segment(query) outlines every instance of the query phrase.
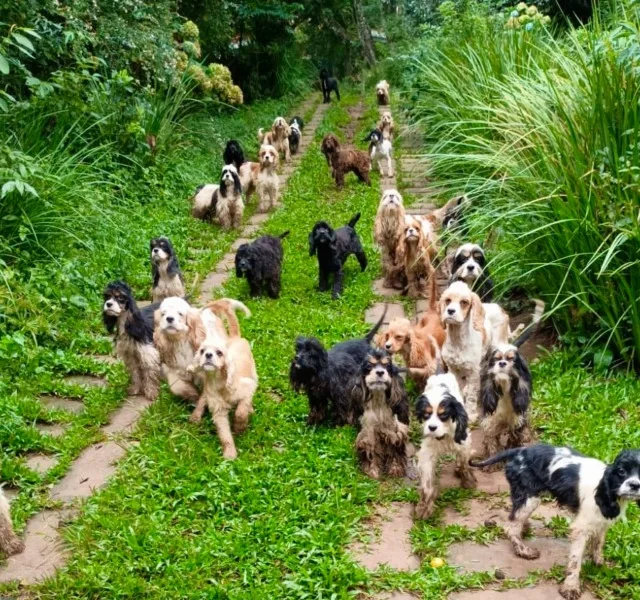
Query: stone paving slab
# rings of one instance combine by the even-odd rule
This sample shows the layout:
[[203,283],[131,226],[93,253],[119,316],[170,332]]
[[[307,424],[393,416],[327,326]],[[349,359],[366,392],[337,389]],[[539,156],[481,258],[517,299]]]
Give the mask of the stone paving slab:
[[106,435],[118,434],[126,434],[131,432],[136,423],[143,411],[147,409],[153,403],[141,396],[128,396],[121,406],[111,415],[109,424],[101,429]]
[[388,593],[383,593],[374,597],[377,600],[418,600],[419,597],[409,593],[405,592],[400,592],[396,592]]
[[90,375],[69,375],[71,376],[66,376],[62,379],[66,384],[73,385],[78,385],[84,387],[106,387],[108,384],[104,378]]
[[34,426],[41,434],[48,435],[55,438],[61,437],[63,435],[70,425],[71,424],[65,423],[38,423]]
[[233,252],[237,252],[237,251],[242,244],[249,243],[251,242],[251,240],[247,238],[243,237],[235,240],[231,247],[231,251]]
[[257,225],[262,224],[268,220],[270,215],[267,213],[256,213],[249,219],[249,223],[254,225],[259,224]]
[[217,264],[216,269],[217,272],[220,273],[228,271],[235,269],[235,253],[229,253],[225,254],[221,261]]
[[[510,488],[508,483],[502,471],[487,473],[476,468],[474,471],[477,479],[477,490],[489,494],[500,494],[509,492]],[[443,489],[460,487],[460,480],[455,474],[455,465],[452,461],[443,465],[440,477],[440,487]]]
[[254,235],[259,231],[260,227],[259,225],[246,225],[241,231],[241,235],[245,238],[250,238]]
[[97,361],[102,363],[109,364],[115,364],[119,362],[119,360],[116,356],[112,355],[106,355],[94,354],[90,357]]
[[[537,585],[523,588],[502,591],[496,590],[487,590],[467,591],[453,594],[449,596],[448,600],[564,600],[559,592],[556,584],[548,582],[544,582]],[[580,600],[597,600],[588,590],[584,590]]]
[[[376,303],[365,312],[365,321],[370,324],[375,324],[383,316],[385,305],[384,303]],[[400,318],[405,316],[403,306],[399,304],[388,304],[386,315],[383,324],[388,324],[393,318]]]
[[203,304],[211,299],[211,293],[214,289],[223,285],[229,277],[229,273],[225,272],[221,273],[217,272],[213,272],[208,275],[203,282],[200,288],[201,291],[200,296],[200,303]]
[[136,302],[139,308],[144,308],[151,305],[152,302],[149,300],[141,300]]
[[78,414],[84,410],[84,405],[81,400],[47,394],[39,395],[39,402],[45,407],[49,409],[60,409],[71,413]]
[[388,288],[383,285],[384,281],[384,278],[380,278],[375,280],[373,284],[373,291],[377,294],[381,296],[388,297],[397,297],[401,296],[401,290],[394,289],[392,288]]
[[41,475],[43,475],[57,464],[57,457],[41,453],[34,453],[26,455],[26,463],[27,467]]

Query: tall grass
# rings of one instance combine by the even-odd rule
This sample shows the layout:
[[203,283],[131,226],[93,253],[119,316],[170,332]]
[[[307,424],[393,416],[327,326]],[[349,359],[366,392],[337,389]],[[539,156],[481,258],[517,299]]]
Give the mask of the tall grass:
[[570,31],[558,41],[547,32],[506,31],[500,27],[488,28],[487,34],[430,45],[417,62],[417,88],[420,92],[414,112],[428,130],[431,142],[428,152],[434,175],[454,191],[466,190],[473,202],[472,235],[478,239],[497,238],[501,251],[495,259],[495,275],[512,285],[518,282],[544,297],[561,331],[573,333],[595,355],[608,363],[611,357],[640,368],[640,283],[639,108],[640,92],[638,20],[630,20],[609,31],[596,21],[590,28]]

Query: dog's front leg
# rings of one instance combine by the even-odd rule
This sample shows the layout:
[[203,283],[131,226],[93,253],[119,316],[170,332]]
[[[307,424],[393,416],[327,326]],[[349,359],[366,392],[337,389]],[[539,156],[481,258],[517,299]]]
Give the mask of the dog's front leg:
[[438,494],[437,467],[437,457],[431,454],[428,448],[422,447],[418,455],[418,467],[420,478],[419,489],[420,499],[416,507],[415,514],[416,518],[424,520],[429,518],[433,514],[434,507]]
[[387,154],[387,168],[388,178],[393,178],[394,174],[392,160],[391,154]]
[[329,273],[320,266],[319,269],[319,291],[323,292],[329,290]]
[[363,249],[361,247],[360,250],[355,253],[357,259],[361,268],[361,270],[363,273],[366,269],[368,265],[368,261]]
[[262,284],[262,280],[255,278],[251,278],[249,281],[250,292],[250,296],[253,298],[261,296]]
[[196,423],[200,422],[204,413],[205,409],[207,405],[207,401],[204,392],[198,399],[196,406],[191,415],[189,419],[190,422]]
[[341,296],[343,289],[343,281],[344,273],[341,267],[334,275],[334,282],[333,286],[332,297],[334,300],[339,298]]
[[576,527],[571,530],[572,543],[570,553],[569,560],[566,571],[567,575],[559,590],[560,594],[567,600],[576,600],[581,596],[580,581],[580,575],[582,562],[589,535],[589,532]]
[[321,424],[326,420],[327,404],[327,400],[324,398],[320,398],[312,396],[309,396],[310,411],[308,417],[307,424],[311,426]]
[[472,489],[476,487],[477,483],[477,479],[470,466],[469,461],[471,457],[471,447],[470,442],[466,445],[463,445],[456,456],[456,475],[461,479],[461,487],[465,489]]

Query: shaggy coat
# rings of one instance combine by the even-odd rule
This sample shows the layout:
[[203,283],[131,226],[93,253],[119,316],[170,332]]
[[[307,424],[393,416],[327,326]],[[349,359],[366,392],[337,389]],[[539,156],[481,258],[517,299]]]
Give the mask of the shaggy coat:
[[259,164],[253,167],[253,171],[252,176],[255,180],[255,188],[257,192],[259,200],[258,207],[258,212],[267,212],[276,206],[279,194],[279,178],[276,171],[279,161],[278,152],[272,145],[262,145],[259,152]]
[[153,284],[152,289],[152,298],[153,302],[160,302],[168,297],[174,296],[183,297],[185,294],[183,277],[176,254],[169,239],[165,237],[151,239],[150,248]]
[[317,339],[300,337],[296,341],[296,352],[290,366],[289,378],[292,388],[298,392],[306,392],[310,408],[308,419],[308,425],[329,424],[337,425],[354,424],[362,413],[362,405],[357,402],[357,397],[352,394],[354,383],[360,372],[361,366],[369,351],[372,340],[382,324],[385,314],[363,338],[339,343],[327,351]]
[[246,162],[242,148],[237,140],[229,140],[226,145],[223,157],[225,165],[231,164],[235,166],[241,183],[242,191],[248,203],[250,197],[255,191],[255,182],[252,171],[260,169],[258,163],[250,162]]
[[317,222],[309,236],[309,253],[311,257],[317,254],[319,270],[319,291],[325,291],[329,289],[329,280],[332,274],[334,278],[332,293],[332,298],[336,299],[342,294],[344,273],[343,268],[347,258],[354,253],[363,272],[366,268],[368,263],[360,240],[355,230],[355,226],[360,218],[360,213],[357,213],[347,225],[335,230],[330,225],[324,221]]
[[240,278],[245,277],[249,284],[251,297],[257,297],[262,295],[263,291],[271,298],[278,299],[280,294],[283,253],[282,241],[290,232],[286,231],[279,236],[264,235],[260,237],[251,243],[242,244],[236,252],[235,261],[236,276]]
[[350,172],[354,173],[360,181],[364,182],[368,185],[371,185],[369,173],[371,168],[371,161],[369,156],[366,152],[350,148],[342,148],[338,139],[334,134],[327,134],[322,142],[321,151],[325,155],[328,164],[331,168],[333,177],[338,188],[343,188],[345,175]]
[[409,405],[403,381],[389,354],[384,349],[370,349],[362,364],[359,380],[353,391],[354,404],[364,407],[359,422],[361,427],[356,440],[356,449],[362,470],[371,478],[378,479],[383,475],[394,477],[405,477],[407,469],[406,444],[408,440],[409,422]]
[[482,248],[476,244],[468,243],[462,245],[456,250],[451,267],[451,277],[449,283],[457,281],[464,281],[472,290],[478,294],[483,302],[491,303],[493,299],[494,286],[487,267],[485,254]]
[[384,139],[389,140],[393,139],[393,134],[395,127],[391,112],[385,111],[382,115],[381,119],[378,123],[377,127],[382,133]]
[[223,167],[219,184],[207,184],[199,187],[193,198],[192,215],[196,218],[210,222],[217,221],[225,229],[237,228],[241,226],[244,207],[242,196],[242,184],[236,167],[231,163]]
[[397,256],[399,247],[404,233],[405,221],[405,211],[401,194],[396,189],[388,189],[383,192],[378,208],[374,225],[374,238],[376,243],[381,250],[382,266],[384,278],[384,286],[388,288],[404,289],[406,285],[404,274],[404,261],[400,262]]
[[107,331],[115,336],[115,352],[118,358],[122,360],[129,373],[131,380],[129,395],[143,395],[149,400],[153,401],[158,397],[161,373],[161,364],[159,354],[153,343],[154,319],[153,315],[159,305],[155,303],[140,310],[137,305],[131,289],[125,282],[116,281],[109,284],[104,291],[103,320]]
[[322,69],[320,72],[321,89],[323,94],[323,103],[330,103],[331,99],[331,91],[335,92],[336,97],[339,102],[340,100],[340,96],[338,82],[336,78],[330,77],[328,72],[326,69]]
[[377,165],[380,175],[384,177],[384,173],[382,163],[385,162],[387,169],[387,177],[390,178],[394,177],[392,158],[393,147],[390,140],[383,137],[382,131],[378,129],[373,129],[364,141],[369,141],[369,153],[373,168]]
[[232,164],[239,170],[241,166],[245,163],[245,159],[243,149],[238,141],[233,139],[227,141],[223,155],[224,164]]
[[291,155],[289,141],[291,130],[289,125],[283,117],[277,117],[274,121],[271,130],[265,133],[262,128],[259,129],[258,138],[261,145],[271,145],[280,153],[284,154],[285,162],[291,162]]
[[435,270],[433,266],[431,257],[436,251],[428,236],[429,232],[429,222],[406,215],[404,229],[396,255],[397,263],[403,265],[407,282],[406,293],[411,297],[428,297],[429,290],[433,288],[429,286],[431,279],[435,277]]
[[10,505],[1,488],[0,489],[0,552],[7,556],[9,556],[23,552],[25,547],[23,542],[15,533],[13,527],[10,512]]
[[385,105],[385,106],[390,104],[390,88],[389,83],[385,80],[381,80],[376,86],[376,94],[378,105]]
[[558,590],[566,600],[576,600],[581,596],[580,576],[582,563],[585,553],[589,551],[597,567],[604,564],[603,550],[607,531],[617,521],[624,518],[627,504],[634,501],[640,505],[640,450],[627,450],[620,452],[611,465],[607,465],[599,460],[583,456],[570,448],[538,445],[508,450],[480,463],[472,463],[473,467],[487,467],[494,464],[506,462],[505,473],[511,489],[512,507],[506,532],[517,556],[527,559],[536,559],[541,555],[537,549],[525,544],[523,537],[529,523],[529,519],[540,504],[540,495],[550,494],[560,505],[569,509],[575,514],[570,533],[571,545],[565,580]]
[[289,123],[290,129],[289,139],[289,143],[291,154],[297,154],[299,150],[299,146],[302,132],[304,125],[303,118],[296,116],[291,119]]

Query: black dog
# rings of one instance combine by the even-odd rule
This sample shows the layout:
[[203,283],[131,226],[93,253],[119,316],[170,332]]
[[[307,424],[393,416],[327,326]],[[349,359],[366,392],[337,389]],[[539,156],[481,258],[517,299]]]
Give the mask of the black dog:
[[223,155],[224,163],[225,165],[232,164],[239,170],[241,166],[245,161],[243,150],[240,144],[237,140],[229,140],[226,145]]
[[347,225],[335,230],[325,221],[320,221],[316,223],[309,237],[310,257],[317,253],[319,268],[319,291],[326,291],[329,287],[329,276],[334,273],[334,281],[332,293],[332,298],[337,299],[343,291],[343,266],[350,254],[355,254],[362,271],[366,269],[368,262],[360,240],[355,230],[355,226],[361,216],[358,212]]
[[323,96],[323,103],[330,103],[330,95],[331,91],[334,91],[336,95],[338,101],[340,101],[340,95],[338,87],[338,83],[337,79],[329,76],[327,69],[322,69],[320,73],[321,84]]
[[361,366],[369,351],[372,340],[382,324],[386,313],[386,308],[385,313],[364,338],[342,342],[336,345],[327,352],[318,339],[299,337],[296,341],[296,353],[291,363],[289,377],[293,389],[298,392],[303,391],[307,394],[310,407],[308,425],[322,424],[330,419],[334,425],[355,424],[363,411],[363,406],[352,393],[354,383],[360,375]]
[[299,150],[299,146],[301,137],[301,133],[304,127],[304,123],[301,117],[296,116],[291,119],[289,123],[291,132],[288,137],[289,141],[289,145],[291,154],[297,154]]
[[241,244],[236,253],[235,260],[236,276],[240,278],[244,277],[248,280],[251,297],[261,296],[264,288],[268,296],[275,299],[279,298],[281,287],[281,277],[283,254],[282,241],[290,232],[286,231],[279,236],[264,235],[260,237],[250,244]]
[[160,302],[165,298],[174,296],[183,297],[185,294],[183,277],[176,254],[169,239],[165,237],[151,239],[150,246],[153,282],[152,291],[152,297],[154,302]]

